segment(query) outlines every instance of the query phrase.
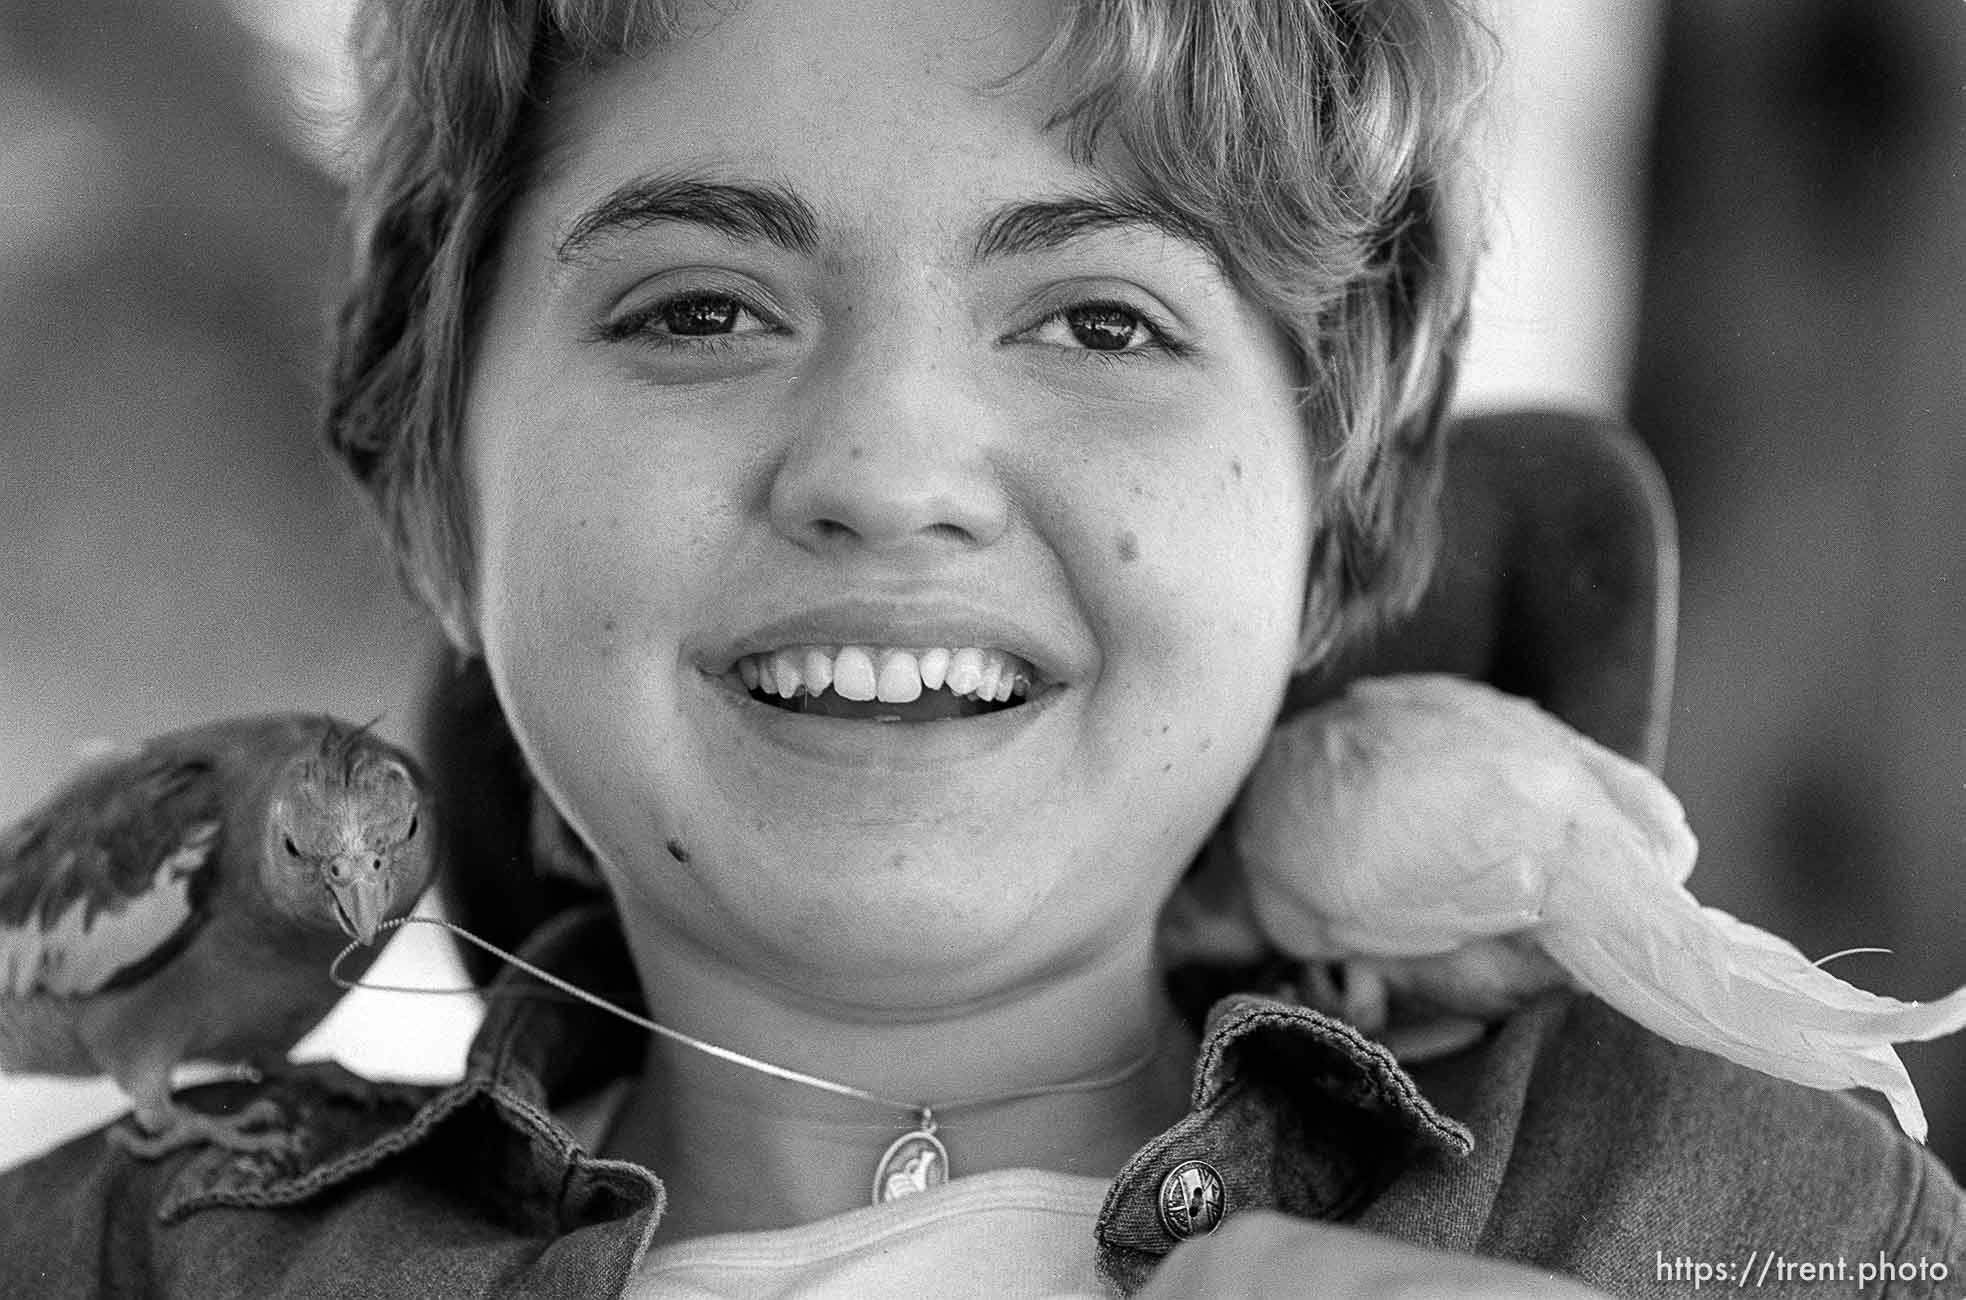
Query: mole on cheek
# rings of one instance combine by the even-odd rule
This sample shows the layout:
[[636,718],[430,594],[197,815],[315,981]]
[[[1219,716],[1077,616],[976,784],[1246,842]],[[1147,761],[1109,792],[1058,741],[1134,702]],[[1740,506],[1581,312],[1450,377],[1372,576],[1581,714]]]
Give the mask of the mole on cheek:
[[1119,559],[1125,563],[1133,563],[1138,557],[1138,541],[1136,536],[1131,530],[1123,530],[1117,537],[1117,551]]

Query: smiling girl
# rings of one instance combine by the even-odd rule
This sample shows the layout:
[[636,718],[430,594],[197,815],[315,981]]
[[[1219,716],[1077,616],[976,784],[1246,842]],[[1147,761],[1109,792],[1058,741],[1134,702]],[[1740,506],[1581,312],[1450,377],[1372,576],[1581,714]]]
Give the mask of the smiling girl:
[[[265,1085],[302,1137],[296,1162],[214,1153],[138,1168],[85,1141],[9,1177],[68,1198],[37,1235],[1,1229],[21,1276],[243,1293],[340,1294],[1373,1294],[1420,1282],[1459,1294],[1579,1294],[1555,1269],[1619,1290],[1655,1290],[1654,1251],[1946,1249],[1960,1203],[1945,1173],[1855,1108],[1668,1047],[1594,1003],[1547,999],[1471,1051],[1412,1074],[1352,1027],[1285,1000],[1241,995],[1195,1026],[1171,1010],[1154,941],[1160,908],[1230,807],[1270,733],[1288,682],[1417,594],[1475,242],[1462,180],[1476,32],[1447,0],[688,0],[378,1],[361,24],[367,97],[352,197],[358,255],[337,334],[330,439],[377,504],[406,572],[460,650],[482,659],[535,778],[594,854],[612,904],[548,921],[527,955],[581,987],[638,994],[660,1033],[640,1036],[585,1008],[496,996],[464,1082],[445,1090],[382,1089],[305,1072]],[[1798,1126],[1840,1151],[1835,1165],[1794,1149]]]
[[[751,4],[683,8],[644,53],[597,67],[561,53],[521,131],[527,181],[488,237],[457,441],[429,432],[454,552],[421,570],[460,642],[483,657],[532,770],[600,860],[655,1020],[743,1054],[942,1108],[957,1173],[1054,1169],[1108,1180],[1130,1154],[1185,1113],[1195,1043],[1168,1011],[1155,964],[1154,916],[1257,757],[1304,639],[1304,592],[1337,473],[1335,436],[1307,437],[1302,374],[1312,362],[1277,315],[1245,290],[1241,253],[1302,257],[1310,205],[1283,192],[1249,203],[1195,170],[1194,150],[1250,151],[1232,102],[1159,161],[1135,148],[1164,92],[1142,85],[1121,119],[1086,97],[1137,76],[1173,81],[1232,41],[1285,68],[1311,33],[1251,10],[1195,39],[1222,43],[1141,63],[1149,42],[1185,38],[1163,15],[1084,12],[1062,33],[1056,5]],[[665,1238],[808,1223],[861,1201],[894,1114],[659,1043],[603,1145],[680,1187],[661,1220]],[[1415,394],[1428,399],[1466,268],[1415,258],[1436,303],[1410,307]],[[1392,248],[1441,241],[1354,221],[1318,251],[1393,295]],[[1300,311],[1343,312],[1346,288],[1279,294]],[[1113,1075],[1109,1087],[1014,1094]],[[402,435],[349,421],[344,438]],[[1262,161],[1312,170],[1275,146]]]

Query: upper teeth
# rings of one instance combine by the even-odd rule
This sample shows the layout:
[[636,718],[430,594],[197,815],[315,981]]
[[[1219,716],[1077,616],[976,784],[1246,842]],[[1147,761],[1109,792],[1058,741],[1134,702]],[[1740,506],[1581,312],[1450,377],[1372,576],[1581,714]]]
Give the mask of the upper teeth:
[[848,645],[844,646],[799,646],[743,656],[735,668],[747,689],[761,690],[789,699],[803,691],[814,696],[830,688],[848,700],[906,703],[919,698],[924,689],[941,689],[980,700],[1006,701],[1028,693],[1036,671],[1022,659],[1001,650],[964,647],[913,649]]

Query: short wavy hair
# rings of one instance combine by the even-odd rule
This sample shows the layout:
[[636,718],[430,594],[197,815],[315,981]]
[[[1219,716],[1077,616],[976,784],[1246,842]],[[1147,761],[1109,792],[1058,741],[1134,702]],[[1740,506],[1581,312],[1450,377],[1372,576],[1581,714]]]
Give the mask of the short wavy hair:
[[[1084,157],[1107,132],[1129,152],[1152,196],[1208,237],[1240,289],[1269,312],[1298,349],[1303,421],[1323,487],[1300,657],[1304,667],[1417,602],[1433,563],[1444,415],[1463,338],[1481,225],[1473,180],[1472,120],[1490,41],[1462,0],[1061,0],[1058,32],[1039,62],[1078,89],[1056,118]],[[375,506],[404,578],[460,644],[471,644],[473,550],[459,450],[470,351],[505,213],[530,179],[537,113],[555,79],[647,49],[675,25],[679,0],[363,0],[353,38],[361,95],[349,160],[351,261],[332,327],[325,438]]]

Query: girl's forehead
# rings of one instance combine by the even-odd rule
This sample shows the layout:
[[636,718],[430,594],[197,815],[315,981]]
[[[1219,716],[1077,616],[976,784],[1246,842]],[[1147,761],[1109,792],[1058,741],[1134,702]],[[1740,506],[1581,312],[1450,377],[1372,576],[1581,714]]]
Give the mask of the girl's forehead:
[[[1061,33],[1061,13],[1045,0],[1003,0],[953,7],[940,0],[746,0],[734,9],[707,9],[638,55],[586,70],[551,96],[542,114],[541,157],[518,204],[515,248],[555,286],[592,264],[635,266],[641,249],[775,249],[864,285],[896,286],[912,277],[968,277],[977,269],[1069,249],[1101,250],[1104,266],[1169,277],[1208,297],[1234,293],[1238,282],[1217,239],[1187,204],[1141,177],[1115,131],[1102,133],[1091,150],[1065,114],[1078,80],[1051,48]],[[735,244],[659,243],[656,228],[724,237]]]
[[701,0],[685,6],[682,21],[636,56],[570,69],[560,77],[538,123],[535,182],[690,166],[814,181],[883,171],[901,195],[926,173],[979,177],[993,165],[1029,166],[1040,159],[1054,172],[1081,170],[1058,118],[1067,90],[1039,59],[1058,31],[1059,13],[1047,0],[995,0],[951,6],[940,0],[744,0],[736,5]]
[[678,0],[657,44],[688,57],[728,54],[776,77],[816,64],[837,62],[841,56],[866,56],[881,63],[924,62],[928,71],[965,75],[980,65],[992,77],[1011,72],[1038,54],[1063,25],[1066,6],[1058,0],[897,0]]

